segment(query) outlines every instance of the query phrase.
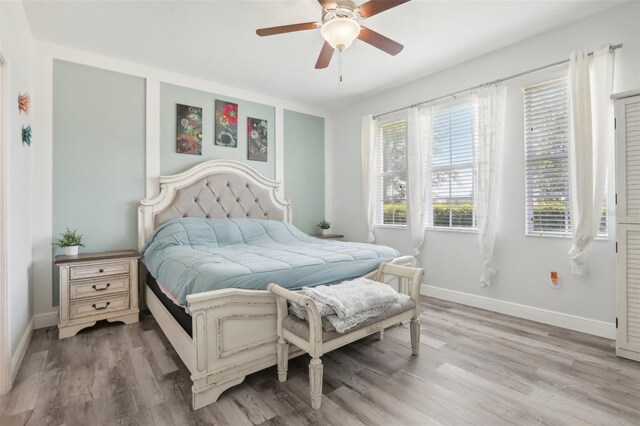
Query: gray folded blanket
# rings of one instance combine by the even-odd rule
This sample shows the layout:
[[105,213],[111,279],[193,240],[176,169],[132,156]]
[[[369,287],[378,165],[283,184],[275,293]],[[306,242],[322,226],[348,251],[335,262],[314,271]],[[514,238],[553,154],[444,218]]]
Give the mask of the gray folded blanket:
[[[398,302],[400,295],[388,285],[365,278],[358,278],[353,280],[334,285],[324,285],[311,288],[305,286],[300,293],[313,299],[323,320],[323,327],[326,332],[334,330],[343,333],[355,327],[368,319],[382,314],[392,305]],[[291,303],[289,312],[302,319],[307,320],[307,312],[305,308],[295,303]]]

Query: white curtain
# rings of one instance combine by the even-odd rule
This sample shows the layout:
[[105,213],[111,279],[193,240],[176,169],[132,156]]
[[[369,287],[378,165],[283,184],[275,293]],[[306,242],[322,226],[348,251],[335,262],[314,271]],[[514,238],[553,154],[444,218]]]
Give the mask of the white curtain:
[[478,94],[473,97],[477,116],[476,125],[476,150],[477,173],[476,217],[479,234],[479,241],[483,265],[483,269],[480,279],[480,285],[485,288],[491,285],[491,279],[496,275],[496,270],[492,265],[497,229],[499,209],[499,195],[501,186],[503,153],[506,95],[507,91],[506,87],[492,87],[481,89]]
[[613,56],[608,47],[596,52],[590,57],[586,51],[573,52],[570,57],[569,73],[570,87],[570,123],[569,156],[571,210],[571,220],[573,235],[573,244],[568,254],[572,261],[571,269],[574,275],[585,277],[588,272],[586,265],[586,247],[597,236],[601,214],[601,209],[607,172],[609,149],[613,141],[613,112],[610,98],[613,75]]
[[414,252],[418,263],[420,251],[424,241],[426,220],[425,210],[427,203],[427,195],[430,184],[430,174],[427,169],[430,163],[428,158],[431,148],[431,107],[418,108],[414,107],[408,110],[408,187],[409,221]]
[[366,216],[368,233],[367,240],[370,244],[375,242],[375,237],[373,232],[375,216],[376,190],[376,174],[377,170],[376,163],[376,121],[372,115],[366,115],[362,117],[362,180],[363,188],[362,188],[364,208]]

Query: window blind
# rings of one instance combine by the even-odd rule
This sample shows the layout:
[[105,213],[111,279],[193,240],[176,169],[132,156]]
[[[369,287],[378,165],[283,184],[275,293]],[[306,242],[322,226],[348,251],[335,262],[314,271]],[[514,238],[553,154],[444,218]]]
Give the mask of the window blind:
[[569,104],[568,81],[566,77],[542,84],[525,88],[524,93],[525,153],[526,212],[527,216],[527,233],[553,233],[570,234],[568,141],[569,135]]
[[407,177],[407,153],[406,130],[406,120],[402,119],[378,124],[378,150],[377,154],[379,171],[377,195],[377,223],[385,225],[406,225],[407,221],[406,181]]
[[[568,76],[555,80],[524,88],[525,163],[526,234],[550,234],[571,235],[569,166],[568,152],[569,146],[569,93]],[[599,235],[606,235],[607,231],[606,198],[604,196]]]
[[475,228],[475,179],[473,142],[474,138],[474,130],[472,108],[470,102],[435,108],[433,113],[431,171],[431,215],[427,223],[434,227],[461,228]]

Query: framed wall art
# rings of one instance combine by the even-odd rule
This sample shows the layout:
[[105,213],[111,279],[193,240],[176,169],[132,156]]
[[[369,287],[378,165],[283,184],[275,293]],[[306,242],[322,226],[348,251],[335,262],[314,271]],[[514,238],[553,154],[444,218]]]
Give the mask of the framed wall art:
[[202,108],[177,104],[176,127],[177,138],[176,153],[196,155],[202,155]]
[[214,144],[218,146],[233,147],[238,147],[237,137],[238,111],[238,105],[234,103],[219,100],[215,100],[215,137]]
[[247,150],[248,160],[267,162],[268,160],[268,122],[265,120],[249,117],[247,120]]

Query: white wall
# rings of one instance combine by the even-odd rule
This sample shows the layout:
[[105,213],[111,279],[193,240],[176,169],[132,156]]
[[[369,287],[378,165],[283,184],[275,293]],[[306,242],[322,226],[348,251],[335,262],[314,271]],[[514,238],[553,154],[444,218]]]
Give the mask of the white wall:
[[[506,135],[504,181],[501,191],[503,203],[496,253],[497,276],[489,289],[479,288],[481,265],[476,233],[428,231],[420,263],[426,270],[425,283],[448,289],[507,301],[611,323],[615,321],[615,238],[604,241],[595,241],[588,250],[589,278],[581,279],[571,276],[567,253],[571,245],[570,239],[531,237],[524,236],[524,168],[522,98],[521,87],[533,78],[545,78],[545,73],[510,83]],[[395,89],[372,97],[338,111],[331,117],[333,133],[327,140],[333,145],[329,150],[332,154],[327,170],[332,182],[332,218],[335,231],[345,234],[348,241],[364,241],[366,237],[365,215],[361,206],[360,147],[360,130],[361,116],[368,113],[380,113],[568,58],[571,51],[578,49],[593,49],[608,43],[624,43],[624,48],[616,51],[614,93],[640,88],[640,3],[633,2],[486,55],[419,80],[402,85]],[[406,230],[377,228],[377,243],[393,246],[405,254],[411,254],[411,238]],[[559,271],[561,289],[550,289],[549,271]],[[613,206],[613,173],[609,184],[611,199],[608,205]],[[611,236],[615,235],[614,216],[610,213]]]
[[[37,127],[32,125],[34,137],[33,149],[22,144],[22,125],[30,120],[19,112],[17,104],[19,94],[32,91],[33,41],[29,25],[21,2],[0,2],[0,52],[7,63],[8,79],[8,87],[7,94],[9,98],[6,125],[8,129],[8,202],[8,259],[10,332],[11,350],[12,356],[18,347],[20,340],[25,333],[32,316],[32,281],[31,277],[32,255],[32,183],[31,176],[33,151],[39,144]],[[32,111],[37,108],[37,99],[32,97]]]

